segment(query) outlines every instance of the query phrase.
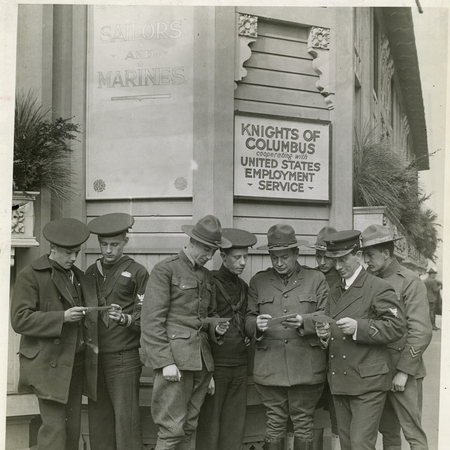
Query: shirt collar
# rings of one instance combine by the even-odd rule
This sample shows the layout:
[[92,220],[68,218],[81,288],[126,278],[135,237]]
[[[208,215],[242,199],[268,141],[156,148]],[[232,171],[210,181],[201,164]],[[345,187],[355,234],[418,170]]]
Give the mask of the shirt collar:
[[348,289],[353,283],[356,279],[360,273],[362,269],[362,267],[360,264],[359,266],[355,271],[353,275],[349,278],[344,280],[345,285],[345,289]]
[[195,267],[196,269],[197,265],[191,256],[186,250],[187,250],[187,247],[183,247],[182,251],[183,251],[186,256],[191,263],[194,269]]

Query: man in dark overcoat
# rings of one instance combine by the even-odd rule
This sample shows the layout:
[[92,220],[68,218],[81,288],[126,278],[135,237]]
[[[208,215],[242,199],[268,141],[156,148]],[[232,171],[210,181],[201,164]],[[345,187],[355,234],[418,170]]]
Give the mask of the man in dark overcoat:
[[360,231],[346,230],[329,235],[324,238],[327,245],[327,256],[333,258],[336,269],[342,278],[342,282],[334,285],[331,289],[328,298],[326,313],[331,319],[317,328],[319,336],[329,348],[328,379],[335,406],[341,447],[346,450],[375,450],[378,428],[387,392],[391,387],[390,360],[387,345],[399,339],[405,331],[405,320],[402,304],[398,301],[396,293],[389,283],[366,272],[360,264],[362,257],[360,246]]
[[326,375],[326,355],[319,345],[312,316],[324,310],[328,291],[327,283],[324,276],[320,271],[300,265],[297,261],[299,253],[298,247],[307,241],[297,241],[294,229],[289,224],[281,223],[271,227],[267,234],[268,244],[258,248],[268,250],[273,266],[254,275],[250,281],[248,305],[246,316],[246,333],[255,339],[255,353],[253,377],[257,389],[267,410],[265,450],[280,450],[284,449],[288,419],[291,419],[294,430],[294,450],[314,450],[313,421],[314,410],[321,396]]
[[34,261],[19,273],[14,289],[11,306],[11,323],[14,330],[22,335],[19,352],[20,358],[20,369],[19,392],[34,392],[38,398],[42,424],[38,432],[38,450],[79,450],[82,393],[84,380],[84,393],[95,400],[96,394],[97,360],[98,349],[97,342],[97,312],[88,310],[96,305],[95,282],[89,279],[74,265],[81,246],[88,238],[90,233],[86,225],[75,219],[64,218],[49,222],[43,229],[43,235],[50,243],[50,255],[45,255]]
[[231,242],[232,248],[219,250],[222,260],[221,268],[212,272],[216,289],[217,311],[218,315],[223,318],[231,318],[230,325],[222,346],[211,341],[214,363],[214,374],[211,383],[213,392],[206,396],[200,414],[196,440],[196,450],[241,450],[244,434],[247,404],[248,354],[249,338],[245,333],[244,317],[247,306],[248,285],[240,277],[246,266],[249,247],[257,243],[257,237],[248,231],[234,228],[223,228],[223,236]]
[[210,383],[214,366],[210,342],[221,342],[230,322],[219,323],[216,308],[215,289],[211,272],[203,267],[211,259],[218,248],[229,248],[232,244],[223,237],[220,221],[214,216],[208,215],[198,221],[195,225],[183,225],[182,229],[190,238],[189,244],[175,256],[167,258],[155,265],[151,272],[148,284],[148,295],[143,303],[141,321],[142,341],[154,371],[151,409],[154,422],[159,426],[156,450],[189,450],[192,436],[197,427],[199,412]]
[[428,304],[426,288],[423,282],[415,273],[401,265],[394,256],[394,242],[402,237],[393,237],[387,227],[375,224],[366,228],[362,233],[362,245],[364,260],[370,272],[374,273],[391,284],[404,307],[407,324],[406,333],[397,341],[388,345],[392,366],[392,385],[387,397],[382,416],[379,429],[383,436],[383,450],[402,450],[401,429],[412,450],[428,450],[427,438],[421,424],[422,406],[422,391],[423,379],[426,374],[426,369],[422,357],[432,338],[432,327],[428,312]]
[[97,450],[142,450],[143,445],[139,402],[140,378],[142,367],[139,353],[141,306],[143,302],[149,274],[145,267],[123,253],[129,240],[126,232],[134,225],[134,217],[125,213],[111,213],[94,218],[88,225],[90,232],[97,235],[102,256],[86,270],[86,275],[94,279],[97,289],[97,295],[100,308],[108,308],[100,311],[98,325],[99,361],[97,392],[97,401],[89,399],[88,405],[89,419],[89,436],[91,448]]

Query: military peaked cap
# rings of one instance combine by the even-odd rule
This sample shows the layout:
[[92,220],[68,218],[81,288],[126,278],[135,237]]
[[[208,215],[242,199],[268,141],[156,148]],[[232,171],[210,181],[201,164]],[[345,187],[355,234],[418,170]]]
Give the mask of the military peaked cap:
[[360,248],[360,238],[361,232],[357,230],[345,230],[343,231],[337,232],[329,235],[324,238],[324,240],[327,246],[327,250],[325,255],[328,257],[336,258],[347,255],[351,252],[356,248]]

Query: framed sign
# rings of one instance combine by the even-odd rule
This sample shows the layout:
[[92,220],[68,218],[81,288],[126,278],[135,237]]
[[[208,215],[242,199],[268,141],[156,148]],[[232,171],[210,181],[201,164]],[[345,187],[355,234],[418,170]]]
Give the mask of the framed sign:
[[238,197],[267,198],[321,202],[328,202],[330,197],[330,123],[325,121],[297,120],[272,116],[236,114],[235,118],[234,175],[234,195]]
[[164,6],[90,6],[89,11],[88,50],[87,149],[87,199],[166,197],[192,197],[193,117],[193,57],[194,37],[193,8]]

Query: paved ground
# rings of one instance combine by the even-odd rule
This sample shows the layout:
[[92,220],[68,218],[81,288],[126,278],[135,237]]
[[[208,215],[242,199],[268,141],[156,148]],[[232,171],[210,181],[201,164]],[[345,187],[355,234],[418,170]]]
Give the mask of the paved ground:
[[[438,450],[438,434],[439,412],[439,393],[440,371],[441,335],[441,331],[434,331],[432,340],[424,356],[424,359],[428,375],[424,380],[423,417],[422,422],[428,438],[429,446],[429,450]],[[441,328],[441,316],[436,316],[436,325]],[[405,440],[402,446],[402,450],[409,450],[409,446]],[[377,444],[377,450],[381,450],[382,448],[380,435]],[[450,448],[441,445],[439,450],[445,450]]]

